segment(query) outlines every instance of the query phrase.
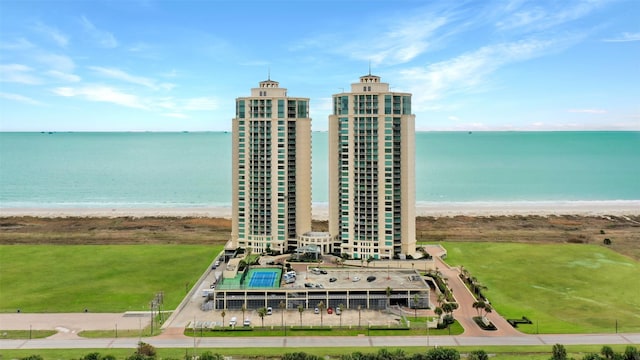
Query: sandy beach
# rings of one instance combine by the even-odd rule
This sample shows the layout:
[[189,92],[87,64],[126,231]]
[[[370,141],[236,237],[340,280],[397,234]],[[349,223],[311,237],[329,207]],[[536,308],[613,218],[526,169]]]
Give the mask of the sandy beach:
[[[423,202],[416,204],[416,216],[437,217],[448,217],[461,215],[468,216],[497,216],[520,215],[567,215],[590,216],[610,215],[614,216],[631,215],[640,215],[640,200],[621,200],[619,201],[554,201],[520,202]],[[124,216],[143,217],[200,217],[231,218],[231,207],[178,207],[144,208],[125,207],[117,208],[68,208],[64,207],[54,208],[8,208],[0,207],[0,217],[26,216],[45,217],[120,217]],[[313,219],[318,220],[328,220],[328,204],[313,204]]]

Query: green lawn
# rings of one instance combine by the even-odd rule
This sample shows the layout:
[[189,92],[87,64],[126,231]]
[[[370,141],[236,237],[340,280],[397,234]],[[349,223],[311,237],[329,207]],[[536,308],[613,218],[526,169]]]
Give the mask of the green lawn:
[[158,292],[164,292],[164,309],[174,309],[217,254],[222,250],[222,246],[176,245],[7,245],[0,247],[0,312],[14,312],[18,309],[24,312],[81,312],[87,309],[92,312],[119,312],[133,310],[147,310],[150,302]]
[[447,262],[451,265],[462,265],[489,289],[485,294],[500,314],[507,318],[518,318],[526,316],[533,321],[533,325],[518,325],[520,330],[527,333],[576,333],[615,332],[617,321],[618,332],[640,332],[640,263],[600,246],[581,244],[564,244],[560,245],[454,242],[444,242],[443,246],[448,250]]

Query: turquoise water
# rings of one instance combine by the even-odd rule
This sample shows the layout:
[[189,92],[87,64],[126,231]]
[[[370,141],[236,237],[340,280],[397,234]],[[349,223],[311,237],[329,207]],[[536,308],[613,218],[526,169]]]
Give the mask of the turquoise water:
[[[0,133],[0,205],[4,207],[192,207],[230,206],[231,171],[231,132],[200,133]],[[640,200],[640,132],[456,132],[421,132],[416,134],[416,202],[519,201]],[[327,203],[327,132],[313,132],[313,202]]]

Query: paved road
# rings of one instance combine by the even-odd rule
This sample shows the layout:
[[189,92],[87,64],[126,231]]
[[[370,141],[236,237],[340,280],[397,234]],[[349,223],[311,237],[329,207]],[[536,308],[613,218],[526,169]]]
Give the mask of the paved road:
[[[370,337],[366,336],[348,337],[253,337],[231,338],[195,338],[184,337],[168,338],[161,337],[143,338],[142,340],[158,348],[232,348],[245,347],[256,348],[271,347],[286,348],[309,347],[374,347],[445,346],[532,345],[551,345],[559,343],[565,345],[640,344],[640,334],[589,334],[587,335],[535,335],[495,337],[443,336],[434,337],[418,336],[403,337],[399,336],[390,336]],[[118,348],[136,348],[139,338],[55,340],[50,338],[31,340],[0,340],[0,349],[18,349],[97,348],[101,349]]]

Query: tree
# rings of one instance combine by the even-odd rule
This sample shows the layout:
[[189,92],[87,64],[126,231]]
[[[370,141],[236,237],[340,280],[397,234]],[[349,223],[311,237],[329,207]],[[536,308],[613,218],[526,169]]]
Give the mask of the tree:
[[486,303],[483,301],[477,301],[472,304],[473,308],[476,309],[478,317],[479,316],[481,315],[481,310],[484,309],[485,309]]
[[640,353],[635,347],[631,346],[627,346],[624,353],[623,358],[625,360],[640,360]]
[[439,293],[437,297],[436,301],[439,307],[441,307],[444,302],[445,302],[446,298],[446,297],[443,293]]
[[564,346],[560,344],[555,344],[552,349],[552,356],[551,360],[567,360],[567,354],[566,350]]
[[608,360],[614,359],[615,353],[611,347],[604,345],[601,350],[601,354]]
[[137,349],[136,354],[143,355],[143,356],[155,358],[156,354],[156,350],[155,347],[149,344],[139,341]]
[[418,320],[417,319],[417,313],[418,303],[420,299],[420,298],[418,294],[414,294],[413,299],[414,315],[414,319]]
[[358,315],[358,326],[360,329],[361,325],[361,315],[362,305],[358,304],[360,305],[357,305]]
[[387,287],[386,289],[387,303],[387,307],[390,307],[390,299],[393,289],[391,287]]
[[454,302],[447,302],[443,304],[441,308],[442,308],[443,312],[447,314],[452,315],[453,311],[457,309],[458,308],[458,304]]
[[492,312],[492,307],[488,304],[486,304],[484,308],[484,315],[485,317],[490,313]]
[[326,307],[323,301],[320,301],[317,305],[318,308],[320,312],[321,322],[321,328],[323,325],[323,315],[325,307]]
[[225,320],[224,321],[226,313],[224,309],[223,309],[221,313],[222,321],[222,326],[224,326]]
[[444,312],[441,307],[437,307],[434,309],[434,313],[439,317],[439,321],[440,323],[442,319],[442,315]]
[[369,267],[370,263],[374,260],[373,256],[369,256],[367,259],[367,267]]
[[278,306],[281,311],[281,327],[284,327],[284,323],[283,319],[284,315],[284,311],[286,308],[286,303],[284,301],[280,301],[279,305]]
[[302,326],[302,315],[304,311],[304,307],[302,305],[298,305],[298,309],[300,318],[300,326]]
[[342,313],[344,309],[344,306],[341,302],[337,307],[338,310],[339,308],[340,325],[341,328],[342,326]]
[[265,307],[260,307],[257,312],[259,317],[261,318],[262,327],[264,328],[264,317],[266,316],[267,310]]

